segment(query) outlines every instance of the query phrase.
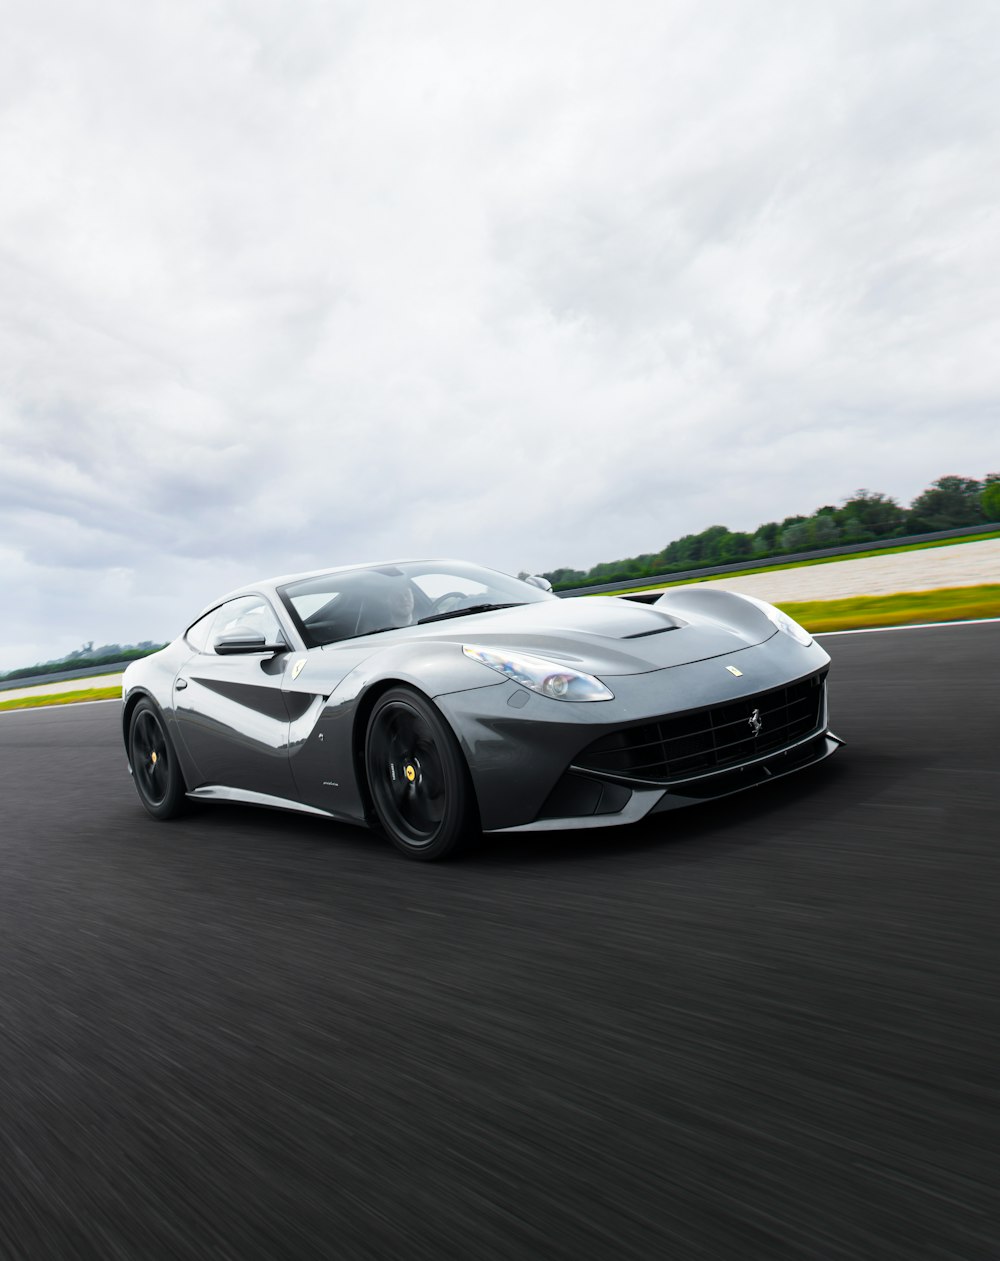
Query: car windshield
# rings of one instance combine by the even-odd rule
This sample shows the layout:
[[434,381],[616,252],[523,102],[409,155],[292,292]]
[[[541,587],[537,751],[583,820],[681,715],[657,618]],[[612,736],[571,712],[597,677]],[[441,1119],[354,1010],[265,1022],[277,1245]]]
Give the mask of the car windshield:
[[492,608],[546,601],[557,598],[553,594],[508,575],[463,562],[431,561],[393,564],[321,574],[284,585],[277,592],[295,622],[308,648],[431,621],[472,614]]

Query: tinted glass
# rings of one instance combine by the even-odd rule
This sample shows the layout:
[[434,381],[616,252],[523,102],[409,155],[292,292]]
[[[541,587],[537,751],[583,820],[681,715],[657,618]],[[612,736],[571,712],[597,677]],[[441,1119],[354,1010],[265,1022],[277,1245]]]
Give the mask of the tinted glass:
[[210,651],[209,645],[211,628],[218,610],[213,610],[192,625],[187,631],[185,637],[189,645],[200,652]]
[[410,625],[442,613],[455,614],[478,604],[521,604],[541,602],[558,598],[510,576],[462,562],[407,562],[400,564],[329,573],[291,583],[279,589],[279,594],[310,647]]

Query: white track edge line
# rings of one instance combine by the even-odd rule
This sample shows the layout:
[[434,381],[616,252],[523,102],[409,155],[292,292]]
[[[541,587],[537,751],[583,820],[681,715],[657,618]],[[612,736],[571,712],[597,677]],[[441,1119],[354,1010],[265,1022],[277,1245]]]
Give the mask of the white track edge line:
[[26,706],[4,710],[0,710],[0,717],[6,714],[19,714],[44,710],[48,711],[54,709],[74,707],[83,705],[106,704],[110,703],[121,704],[121,698],[107,698],[83,701],[55,703],[44,705]]
[[878,627],[820,632],[813,632],[813,638],[826,637],[840,635],[851,635],[906,630],[1000,623],[1000,616],[990,618],[968,619]]

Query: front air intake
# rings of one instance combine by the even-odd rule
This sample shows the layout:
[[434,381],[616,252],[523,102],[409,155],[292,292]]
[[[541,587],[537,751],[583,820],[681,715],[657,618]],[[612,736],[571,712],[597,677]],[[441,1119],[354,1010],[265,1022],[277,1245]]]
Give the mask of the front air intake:
[[825,696],[826,670],[791,684],[720,705],[670,715],[618,730],[599,738],[574,759],[573,767],[624,780],[666,785],[737,766],[793,746],[821,729],[826,713]]

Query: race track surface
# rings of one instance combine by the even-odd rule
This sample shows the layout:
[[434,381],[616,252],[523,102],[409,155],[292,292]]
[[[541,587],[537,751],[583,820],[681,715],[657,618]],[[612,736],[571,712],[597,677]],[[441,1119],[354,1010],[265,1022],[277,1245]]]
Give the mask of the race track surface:
[[462,863],[425,867],[407,862],[367,833],[304,818],[220,806],[167,826],[146,819],[125,771],[117,703],[0,714],[0,1257],[675,1258],[991,1258],[1000,1255],[1000,624],[831,637],[833,728],[850,743],[829,763],[781,784],[621,831],[496,839]]

